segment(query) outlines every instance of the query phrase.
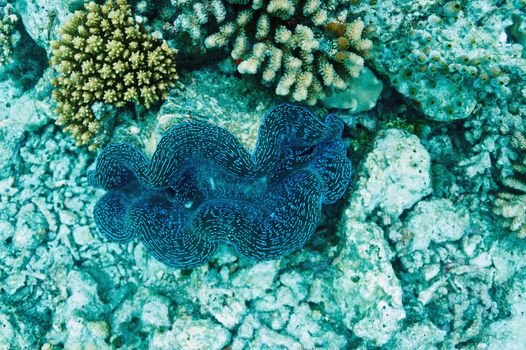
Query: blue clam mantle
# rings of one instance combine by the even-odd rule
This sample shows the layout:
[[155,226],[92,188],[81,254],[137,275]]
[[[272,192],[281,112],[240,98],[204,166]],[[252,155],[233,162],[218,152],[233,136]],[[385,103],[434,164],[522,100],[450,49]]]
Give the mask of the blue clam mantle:
[[98,157],[96,169],[88,174],[90,184],[108,191],[96,204],[94,214],[98,230],[111,241],[127,243],[137,235],[154,257],[166,264],[179,268],[192,268],[206,263],[221,242],[232,245],[240,255],[257,260],[275,259],[302,247],[314,232],[321,215],[321,205],[335,202],[344,194],[350,181],[351,165],[341,138],[343,122],[330,114],[323,123],[305,108],[284,103],[268,112],[261,124],[255,151],[251,155],[230,132],[219,127],[202,123],[188,122],[175,125],[161,139],[151,161],[139,150],[128,144],[117,144],[106,147]]

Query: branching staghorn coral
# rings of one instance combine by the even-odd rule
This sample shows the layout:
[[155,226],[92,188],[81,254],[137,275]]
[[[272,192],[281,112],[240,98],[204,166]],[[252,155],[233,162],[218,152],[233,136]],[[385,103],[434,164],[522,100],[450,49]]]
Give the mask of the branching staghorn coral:
[[9,3],[4,6],[0,6],[0,66],[11,61],[11,57],[13,48],[13,40],[14,24],[18,18],[12,11],[12,7]]
[[174,58],[176,51],[170,48],[165,41],[151,36],[135,20],[128,5],[125,0],[110,0],[102,6],[92,2],[85,4],[85,10],[75,12],[73,18],[60,29],[61,39],[52,43],[53,55],[51,62],[60,74],[52,83],[57,87],[52,94],[57,102],[58,119],[57,124],[65,126],[64,130],[72,133],[79,145],[90,144],[90,149],[95,149],[101,142],[102,135],[98,134],[103,120],[96,117],[92,109],[93,105],[102,103],[122,107],[128,102],[137,103],[148,108],[156,102],[167,97],[168,89],[175,85],[175,81],[178,77]]
[[526,174],[526,137],[517,131],[513,136],[513,143],[519,152],[519,157],[523,158],[513,165],[515,176],[506,177],[502,179],[502,183],[507,187],[515,191],[514,193],[508,192],[499,193],[495,203],[494,212],[504,218],[504,225],[514,231],[521,238],[526,237],[526,181],[520,178]]
[[[330,7],[326,2],[319,0],[300,1],[296,0],[215,0],[205,3],[192,3],[185,0],[172,0],[173,4],[181,8],[181,13],[173,23],[177,31],[186,31],[196,45],[204,38],[204,45],[208,48],[218,48],[228,46],[231,50],[231,56],[238,66],[238,71],[242,74],[260,75],[264,84],[274,86],[276,95],[287,96],[294,101],[305,102],[311,105],[324,96],[328,90],[344,90],[347,86],[346,81],[351,77],[357,77],[364,64],[363,56],[367,55],[372,45],[371,40],[362,38],[365,25],[361,19],[350,19],[348,1],[332,1]],[[218,30],[210,34],[206,31],[205,26],[218,25]]]

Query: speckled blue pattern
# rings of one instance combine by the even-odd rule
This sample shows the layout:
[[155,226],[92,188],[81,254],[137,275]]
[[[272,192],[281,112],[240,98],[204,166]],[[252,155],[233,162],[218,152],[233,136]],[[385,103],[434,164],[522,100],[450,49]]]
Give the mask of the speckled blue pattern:
[[127,144],[108,145],[98,157],[96,169],[89,174],[90,184],[108,191],[97,203],[94,214],[98,230],[111,241],[126,243],[137,235],[154,257],[166,264],[179,268],[192,268],[205,263],[215,251],[220,242],[231,244],[242,255],[257,260],[274,259],[301,248],[312,235],[320,218],[322,204],[333,203],[343,195],[350,181],[351,165],[341,138],[343,123],[335,116],[329,115],[323,124],[305,108],[284,103],[272,109],[265,117],[260,127],[257,146],[253,154],[249,153],[230,132],[217,126],[193,122],[181,123],[168,130],[161,140],[150,162],[142,152]]

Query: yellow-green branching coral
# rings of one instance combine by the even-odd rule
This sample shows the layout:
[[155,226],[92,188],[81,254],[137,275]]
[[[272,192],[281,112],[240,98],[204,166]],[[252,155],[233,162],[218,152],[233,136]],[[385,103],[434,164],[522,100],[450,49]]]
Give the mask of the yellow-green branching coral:
[[169,88],[175,85],[175,81],[178,77],[175,64],[175,50],[169,47],[165,41],[149,35],[143,27],[135,21],[130,8],[125,0],[110,0],[102,6],[92,2],[85,4],[84,11],[76,11],[71,20],[60,29],[61,39],[52,42],[53,55],[51,61],[59,75],[53,82],[55,88],[53,95],[57,103],[58,124],[64,126],[64,130],[72,133],[79,145],[89,144],[92,149],[96,148],[101,141],[102,136],[98,134],[103,121],[96,118],[92,110],[93,103],[102,103],[122,107],[128,102],[140,104],[148,108],[154,103],[167,97]]

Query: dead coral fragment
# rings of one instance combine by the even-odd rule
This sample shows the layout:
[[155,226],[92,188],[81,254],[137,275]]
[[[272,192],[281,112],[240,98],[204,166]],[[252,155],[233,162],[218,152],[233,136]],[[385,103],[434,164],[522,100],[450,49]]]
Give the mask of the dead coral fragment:
[[92,110],[93,103],[100,102],[122,108],[127,102],[137,103],[148,108],[154,103],[167,97],[169,88],[175,85],[175,81],[178,77],[175,65],[175,50],[170,48],[165,41],[153,37],[147,34],[144,28],[135,21],[129,6],[125,0],[110,0],[102,6],[92,2],[85,4],[85,10],[75,12],[73,18],[60,29],[61,39],[52,43],[53,56],[51,62],[60,75],[53,82],[56,88],[52,94],[57,102],[58,125],[65,125],[64,130],[72,133],[79,145],[90,144],[91,149],[96,148],[101,141],[100,131],[102,120],[96,118]]
[[507,177],[502,180],[503,184],[507,187],[514,190],[518,194],[505,192],[499,194],[495,202],[494,212],[504,218],[504,225],[514,231],[521,238],[526,238],[526,182],[523,181],[518,177],[526,174],[526,157],[524,157],[524,153],[526,150],[526,137],[519,133],[515,133],[513,141],[517,149],[522,152],[523,159],[518,163],[514,164],[513,168],[517,175],[513,177]]

